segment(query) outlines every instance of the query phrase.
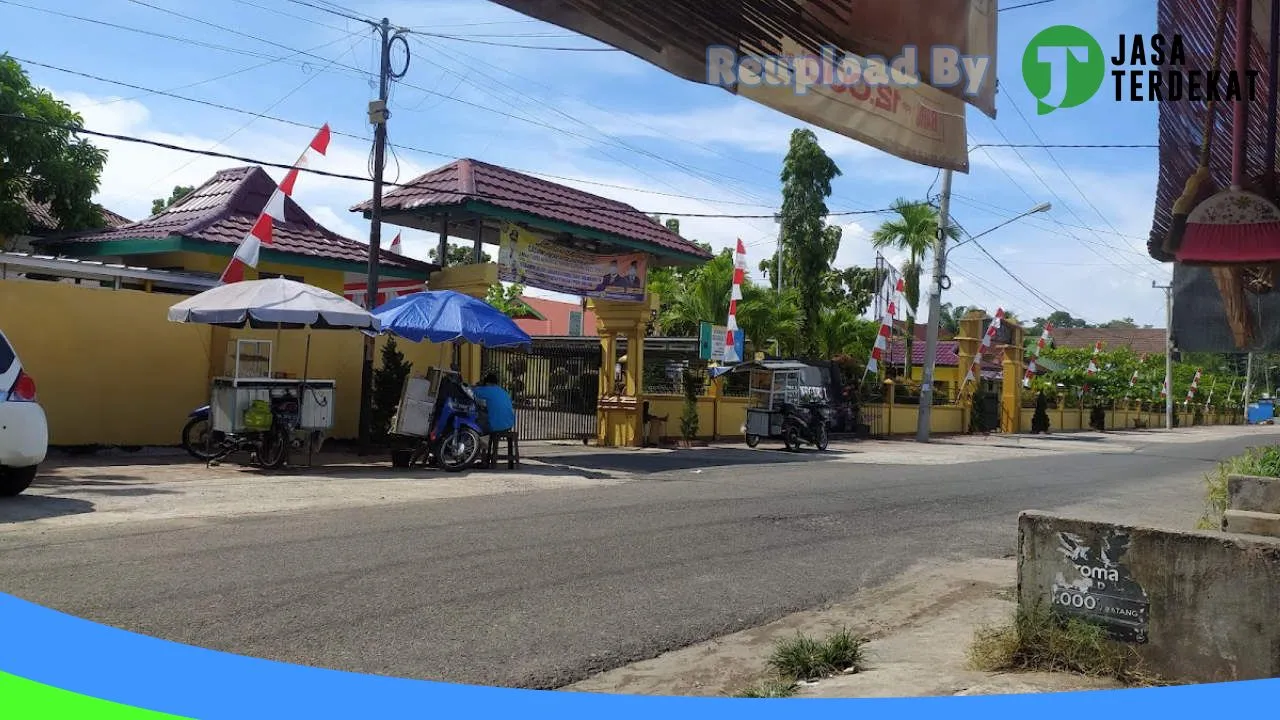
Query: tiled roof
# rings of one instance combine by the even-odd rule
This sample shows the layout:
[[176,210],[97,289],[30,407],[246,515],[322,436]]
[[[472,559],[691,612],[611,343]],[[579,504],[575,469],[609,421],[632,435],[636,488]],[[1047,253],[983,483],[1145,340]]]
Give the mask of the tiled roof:
[[1166,345],[1165,329],[1152,328],[1054,328],[1052,335],[1053,341],[1057,347],[1072,348],[1092,348],[1100,340],[1104,343],[1103,350],[1110,350],[1127,347],[1139,354],[1161,355],[1165,353]]
[[[27,212],[32,232],[41,233],[49,233],[59,231],[59,222],[52,216],[49,203],[38,203],[24,197],[22,202]],[[98,206],[102,218],[107,228],[116,228],[133,222],[128,219],[103,207]]]
[[[266,172],[256,166],[222,170],[194,191],[160,213],[147,219],[110,230],[82,235],[60,241],[69,244],[82,244],[124,240],[159,240],[174,236],[229,245],[238,245],[249,231],[277,186]],[[273,228],[271,250],[289,254],[364,264],[368,262],[368,246],[329,231],[314,220],[290,197],[285,202],[286,222],[276,222]],[[381,254],[381,265],[432,272],[437,266],[401,256],[384,249]]]
[[[958,351],[958,342],[953,340],[947,341],[939,341],[937,347],[936,366],[947,367],[954,367],[959,364]],[[895,366],[902,365],[905,355],[905,341],[901,338],[896,338],[890,347],[889,358],[889,363]],[[923,366],[925,359],[925,343],[921,340],[916,340],[912,346],[912,366]],[[1001,367],[999,362],[991,359],[995,357],[994,352],[988,351],[982,367],[997,368]]]
[[[710,260],[711,255],[630,205],[477,160],[461,159],[423,175],[384,195],[382,209],[404,211],[455,206],[471,201],[483,202],[490,205],[621,237],[696,258]],[[353,212],[368,212],[371,208],[371,200],[352,207]]]

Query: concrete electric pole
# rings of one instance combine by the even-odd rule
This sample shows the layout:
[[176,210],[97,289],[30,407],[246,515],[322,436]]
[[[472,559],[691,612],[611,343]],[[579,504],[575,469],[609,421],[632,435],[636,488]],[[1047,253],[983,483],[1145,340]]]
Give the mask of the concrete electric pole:
[[1172,320],[1173,310],[1171,285],[1160,285],[1153,281],[1151,286],[1156,289],[1164,289],[1166,297],[1166,362],[1165,385],[1165,421],[1166,429],[1173,429],[1173,387],[1172,383],[1173,367],[1173,359]]
[[[380,39],[380,67],[378,100],[369,103],[368,116],[375,129],[373,155],[373,191],[370,218],[371,223],[366,288],[366,308],[371,311],[377,307],[382,208],[383,178],[387,133],[386,124],[390,115],[387,105],[391,80],[402,78],[408,70],[409,49],[405,30],[392,27],[388,19],[384,18],[377,26]],[[372,441],[372,383],[375,341],[373,337],[365,335],[361,380],[361,397],[359,417],[360,452],[367,455]],[[391,46],[397,40],[403,43],[405,51],[405,66],[397,72],[391,69]]]

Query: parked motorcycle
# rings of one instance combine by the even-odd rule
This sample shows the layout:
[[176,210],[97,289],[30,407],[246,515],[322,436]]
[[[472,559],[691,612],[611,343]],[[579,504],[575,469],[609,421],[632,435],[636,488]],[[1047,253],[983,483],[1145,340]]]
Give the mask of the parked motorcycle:
[[[290,451],[302,448],[305,441],[298,437],[299,403],[297,396],[289,391],[266,401],[257,401],[245,412],[245,420],[250,429],[242,433],[230,434],[212,430],[210,406],[204,406],[191,412],[182,432],[182,447],[196,459],[211,463],[221,460],[237,452],[249,453],[250,463],[274,470],[288,463]],[[312,433],[311,442],[318,443],[318,433]]]
[[410,463],[419,460],[441,468],[448,472],[459,472],[472,466],[480,459],[484,432],[479,421],[479,405],[466,383],[452,375],[445,375],[439,395],[431,431]]
[[788,451],[798,452],[805,443],[815,446],[821,452],[828,448],[828,428],[830,409],[826,403],[815,401],[810,401],[799,404],[783,404],[782,438]]

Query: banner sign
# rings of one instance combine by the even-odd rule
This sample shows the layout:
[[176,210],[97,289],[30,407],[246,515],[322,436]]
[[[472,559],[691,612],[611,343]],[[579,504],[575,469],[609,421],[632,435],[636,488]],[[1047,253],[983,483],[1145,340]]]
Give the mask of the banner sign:
[[[699,357],[703,360],[711,360],[724,361],[725,348],[725,339],[727,331],[727,326],[714,325],[705,321],[700,323],[699,330]],[[745,334],[740,330],[735,333],[735,343],[738,358],[745,358]]]
[[571,248],[535,234],[515,224],[503,222],[498,262],[500,280],[549,291],[605,300],[639,302],[645,299],[647,256],[641,253],[610,255],[601,255]]

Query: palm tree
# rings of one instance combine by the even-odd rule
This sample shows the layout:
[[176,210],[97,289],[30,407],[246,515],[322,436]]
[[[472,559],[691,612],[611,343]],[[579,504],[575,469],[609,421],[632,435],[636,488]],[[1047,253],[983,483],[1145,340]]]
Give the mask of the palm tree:
[[969,309],[966,305],[954,306],[950,303],[943,303],[941,306],[941,313],[939,318],[941,331],[953,335],[959,334],[961,329],[961,321]]
[[818,322],[818,345],[825,358],[832,358],[842,355],[850,355],[859,356],[870,351],[878,325],[871,321],[865,320],[849,306],[838,306],[824,308]]
[[[890,248],[907,252],[908,260],[904,267],[906,302],[914,315],[918,310],[920,273],[925,255],[935,247],[938,232],[939,216],[937,209],[925,201],[910,201],[900,197],[890,207],[898,216],[884,222],[872,235],[871,242],[876,249]],[[914,321],[907,319],[907,335],[906,368],[909,377]],[[947,239],[959,239],[958,227],[949,224],[947,230]]]

